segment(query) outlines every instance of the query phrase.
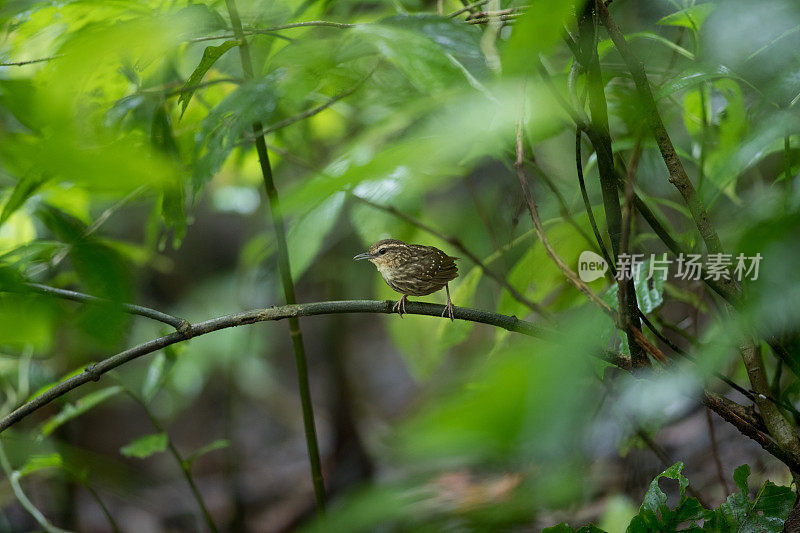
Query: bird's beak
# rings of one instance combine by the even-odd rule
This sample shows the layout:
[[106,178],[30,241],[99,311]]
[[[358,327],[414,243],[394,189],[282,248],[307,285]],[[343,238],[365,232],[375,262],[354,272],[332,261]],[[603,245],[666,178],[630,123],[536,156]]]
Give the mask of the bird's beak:
[[367,252],[356,255],[353,259],[355,260],[370,259],[374,257],[369,253]]

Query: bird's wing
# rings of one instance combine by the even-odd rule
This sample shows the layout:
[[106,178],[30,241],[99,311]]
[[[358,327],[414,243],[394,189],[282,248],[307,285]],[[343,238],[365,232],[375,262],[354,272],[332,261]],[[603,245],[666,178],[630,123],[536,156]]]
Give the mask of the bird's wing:
[[408,267],[413,271],[413,275],[419,279],[443,285],[458,276],[458,270],[454,259],[435,247],[419,246],[411,250],[412,254]]

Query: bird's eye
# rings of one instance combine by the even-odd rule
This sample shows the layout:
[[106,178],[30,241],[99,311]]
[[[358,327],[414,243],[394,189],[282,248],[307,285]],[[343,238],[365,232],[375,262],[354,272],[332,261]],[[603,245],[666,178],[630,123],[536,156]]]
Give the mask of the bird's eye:
[[388,251],[387,250],[386,248],[382,248],[379,250],[379,254],[384,254]]

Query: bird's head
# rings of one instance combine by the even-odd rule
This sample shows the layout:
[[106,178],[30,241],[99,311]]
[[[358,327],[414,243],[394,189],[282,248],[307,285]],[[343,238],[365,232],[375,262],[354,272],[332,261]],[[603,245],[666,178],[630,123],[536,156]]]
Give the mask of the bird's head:
[[359,260],[366,259],[375,264],[378,269],[389,268],[402,260],[402,258],[408,254],[409,246],[402,241],[395,239],[383,239],[373,244],[367,252],[356,255],[353,260]]

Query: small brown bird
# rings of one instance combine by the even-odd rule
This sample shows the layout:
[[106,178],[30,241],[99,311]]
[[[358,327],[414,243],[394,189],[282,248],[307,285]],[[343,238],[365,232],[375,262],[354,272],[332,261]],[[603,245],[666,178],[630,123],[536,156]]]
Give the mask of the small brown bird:
[[384,239],[373,244],[367,252],[355,256],[354,260],[367,259],[375,265],[388,285],[403,296],[393,307],[392,311],[397,310],[401,317],[405,311],[405,304],[408,295],[417,296],[428,295],[444,287],[447,292],[447,305],[442,315],[454,320],[453,305],[450,298],[448,282],[459,276],[455,262],[456,257],[450,257],[436,247],[410,244],[396,239]]

